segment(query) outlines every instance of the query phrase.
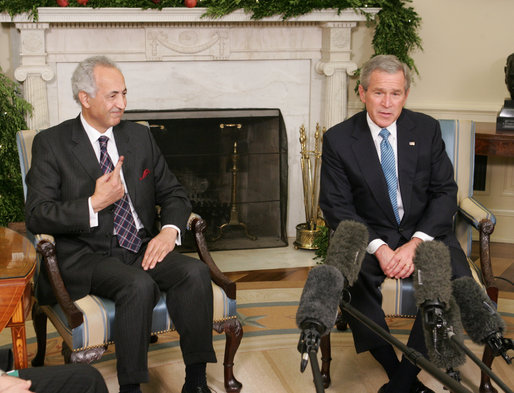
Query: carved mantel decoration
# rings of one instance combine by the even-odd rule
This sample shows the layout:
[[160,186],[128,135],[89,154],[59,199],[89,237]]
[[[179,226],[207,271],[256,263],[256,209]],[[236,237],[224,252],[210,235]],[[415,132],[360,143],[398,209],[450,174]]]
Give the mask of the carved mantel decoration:
[[[0,22],[10,25],[13,30],[15,78],[24,84],[24,96],[34,107],[33,117],[28,121],[29,128],[45,128],[77,115],[79,109],[71,97],[70,77],[77,63],[91,55],[107,55],[119,64],[125,76],[129,93],[129,109],[152,110],[200,108],[279,108],[283,114],[289,141],[295,141],[300,125],[319,121],[327,128],[345,119],[347,114],[347,79],[358,67],[352,60],[351,36],[353,28],[367,16],[352,9],[340,11],[328,9],[314,12],[283,21],[280,16],[254,20],[240,9],[219,19],[204,18],[205,8],[166,8],[159,10],[124,8],[46,7],[38,9],[38,21],[34,22],[29,15],[23,14],[12,17],[4,13],[0,13]],[[301,179],[290,175],[288,233],[294,237],[296,223],[301,221],[303,209]],[[300,173],[298,143],[289,143],[289,171],[293,174]],[[366,14],[375,15],[380,9],[366,8]]]

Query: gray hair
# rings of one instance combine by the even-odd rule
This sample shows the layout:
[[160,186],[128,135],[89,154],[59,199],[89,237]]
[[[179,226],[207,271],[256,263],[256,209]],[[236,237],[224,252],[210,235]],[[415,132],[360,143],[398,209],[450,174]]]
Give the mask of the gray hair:
[[76,102],[80,104],[80,101],[78,95],[80,91],[86,92],[89,96],[94,97],[96,96],[97,88],[94,73],[95,66],[101,66],[113,68],[119,70],[118,66],[108,58],[104,56],[94,56],[86,59],[79,63],[74,72],[71,79],[73,96]]
[[410,70],[406,64],[402,62],[394,55],[377,55],[372,58],[367,62],[366,62],[362,68],[360,76],[360,85],[366,90],[368,89],[371,75],[373,71],[378,70],[386,72],[390,74],[394,74],[400,71],[403,72],[405,79],[405,92],[410,88],[411,78]]

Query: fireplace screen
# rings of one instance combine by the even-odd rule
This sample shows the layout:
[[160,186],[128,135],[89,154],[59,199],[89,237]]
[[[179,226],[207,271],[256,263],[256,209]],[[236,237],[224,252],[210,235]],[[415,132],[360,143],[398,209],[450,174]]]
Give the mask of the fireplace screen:
[[[287,246],[286,223],[287,199],[287,136],[279,109],[245,109],[241,110],[192,110],[170,111],[126,111],[125,118],[129,120],[147,122],[170,168],[188,192],[195,213],[200,214],[207,224],[206,238],[210,250],[223,250]],[[192,238],[188,232],[183,240],[182,251],[190,251],[194,248]]]

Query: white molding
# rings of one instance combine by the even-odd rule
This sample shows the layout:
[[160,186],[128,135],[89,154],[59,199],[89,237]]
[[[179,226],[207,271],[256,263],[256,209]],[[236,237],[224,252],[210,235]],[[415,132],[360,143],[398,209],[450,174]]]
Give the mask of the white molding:
[[[237,10],[218,19],[203,17],[208,8],[197,7],[193,8],[181,7],[165,8],[161,10],[134,8],[106,8],[72,7],[67,8],[57,7],[43,7],[38,9],[38,21],[51,23],[102,22],[179,22],[187,22],[210,23],[214,21],[225,22],[247,22],[251,23],[274,22],[283,22],[283,18],[279,15],[263,18],[259,20],[252,19],[252,15],[241,10]],[[287,19],[287,22],[332,22],[367,21],[364,12],[369,14],[373,17],[380,10],[377,8],[361,8],[359,13],[351,9],[345,9],[340,12],[336,9],[330,9],[314,11],[307,14]],[[0,22],[33,22],[33,18],[27,13],[13,16],[13,18],[5,12],[0,14]]]

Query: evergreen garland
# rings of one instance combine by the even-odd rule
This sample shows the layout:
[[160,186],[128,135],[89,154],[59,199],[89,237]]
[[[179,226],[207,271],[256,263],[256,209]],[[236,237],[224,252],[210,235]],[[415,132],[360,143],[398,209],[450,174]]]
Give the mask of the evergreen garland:
[[25,121],[25,114],[31,112],[31,105],[23,99],[19,86],[2,73],[0,68],[0,162],[2,162],[0,169],[0,225],[5,227],[9,223],[13,222],[24,221],[24,203],[22,182],[18,155],[18,151],[15,138],[16,132],[27,128]]
[[[375,25],[375,34],[372,42],[375,54],[394,54],[418,74],[418,71],[410,54],[416,49],[422,49],[421,40],[418,34],[421,19],[413,8],[406,5],[413,0],[198,0],[198,6],[207,8],[204,17],[220,18],[240,9],[251,15],[252,19],[258,20],[266,17],[278,15],[285,20],[308,13],[312,11],[327,9],[335,9],[339,11],[350,8],[381,8],[375,20],[368,19],[369,26]],[[130,8],[157,9],[177,7],[184,7],[184,0],[86,0],[86,7],[125,7]],[[57,0],[0,0],[0,12],[5,12],[14,15],[26,12],[33,16],[37,21],[37,8],[42,7],[58,7]],[[68,0],[68,7],[85,7],[76,0]]]

